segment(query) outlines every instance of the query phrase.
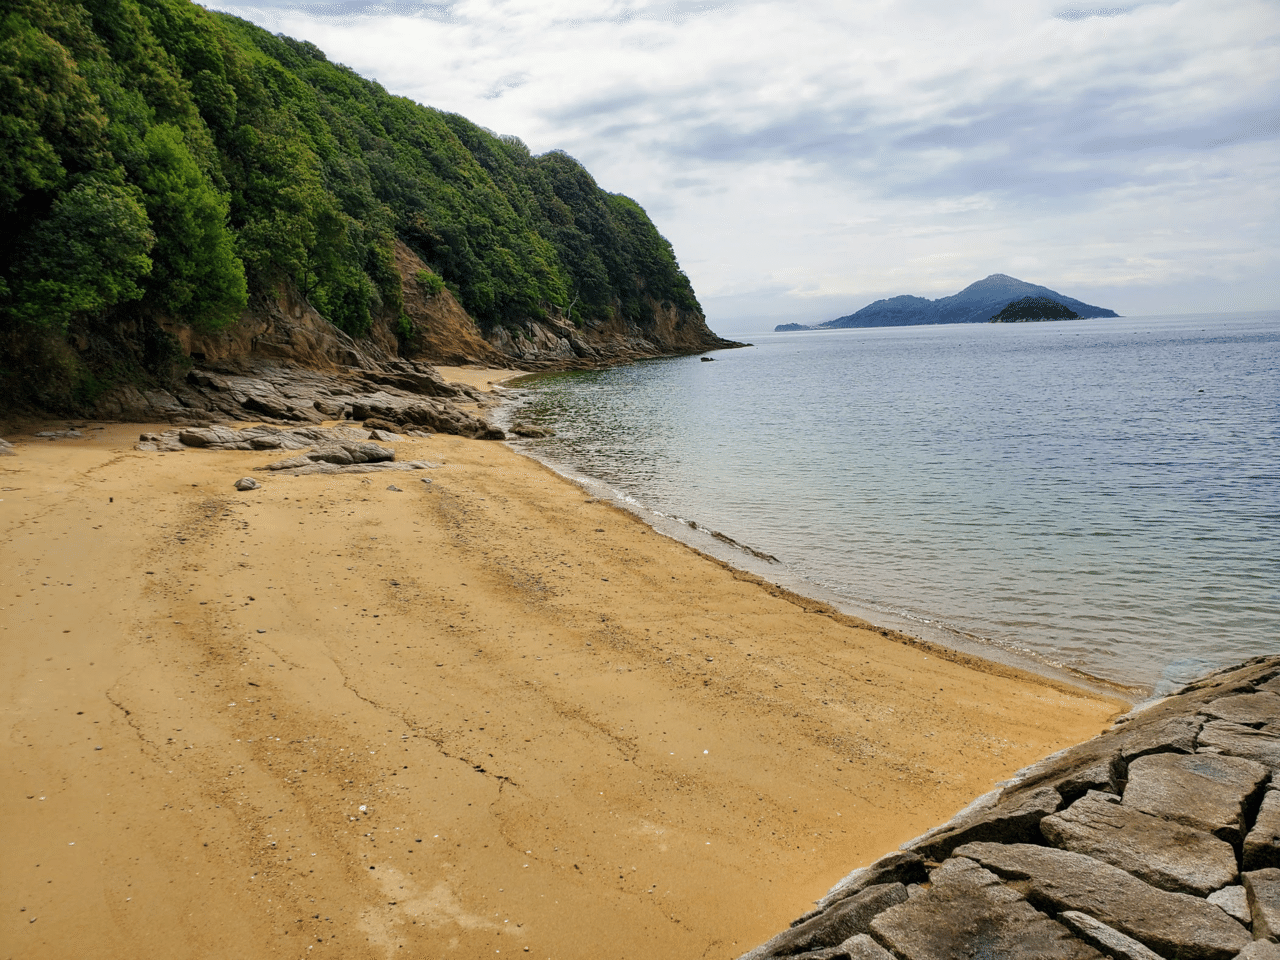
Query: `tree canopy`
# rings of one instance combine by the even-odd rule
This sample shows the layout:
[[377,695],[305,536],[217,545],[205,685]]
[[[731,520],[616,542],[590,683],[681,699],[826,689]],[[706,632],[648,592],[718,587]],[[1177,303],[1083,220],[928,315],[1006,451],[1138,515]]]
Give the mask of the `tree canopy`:
[[462,117],[421,106],[330,62],[319,49],[182,0],[8,0],[0,17],[0,325],[7,333],[64,331],[78,318],[108,316],[124,307],[154,311],[208,330],[236,322],[252,291],[291,281],[324,316],[354,336],[365,333],[377,311],[400,308],[400,283],[392,265],[395,238],[415,249],[482,325],[510,323],[558,309],[583,322],[621,314],[637,322],[651,315],[654,301],[698,311],[693,291],[668,244],[634,200],[602,191],[583,167],[561,151],[534,157],[518,138],[495,135]]

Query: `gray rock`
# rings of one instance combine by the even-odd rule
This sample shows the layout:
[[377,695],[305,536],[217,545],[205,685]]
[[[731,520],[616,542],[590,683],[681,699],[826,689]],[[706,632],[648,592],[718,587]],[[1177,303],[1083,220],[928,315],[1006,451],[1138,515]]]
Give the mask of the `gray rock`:
[[1204,896],[1235,881],[1238,875],[1235,851],[1228,843],[1202,830],[1167,821],[1122,804],[1119,797],[1092,791],[1066,810],[1045,818],[1040,825],[1043,836],[1055,846],[1108,863],[1162,889]]
[[1117,931],[1088,915],[1077,911],[1063,911],[1059,916],[1059,920],[1080,938],[1115,960],[1163,960],[1158,955],[1137,941]]
[[315,465],[315,462],[308,455],[301,455],[268,464],[265,469],[273,471],[291,471]]
[[907,900],[905,888],[900,882],[869,887],[856,894],[841,901],[830,909],[799,925],[782,932],[760,947],[743,956],[740,960],[764,960],[764,958],[787,957],[837,946],[859,933],[866,933],[873,918],[887,908]]
[[966,843],[991,840],[1010,842],[1034,842],[1040,839],[1039,821],[1061,808],[1062,796],[1052,787],[1043,787],[1005,800],[1002,794],[991,799],[989,803],[976,802],[944,826],[904,845],[904,849],[918,854],[926,859],[940,861],[949,856],[956,847]]
[[1086,913],[1161,954],[1193,960],[1229,960],[1252,939],[1246,929],[1215,906],[1193,896],[1160,890],[1113,866],[1076,853],[1026,844],[973,843],[957,849],[957,856],[970,858],[1007,880],[1016,881],[1032,904],[1046,911],[1074,910]]
[[0,438],[0,456],[15,456],[16,452],[12,444]]
[[1072,803],[1090,791],[1099,791],[1118,795],[1121,791],[1116,771],[1120,758],[1118,753],[1112,757],[1098,762],[1068,775],[1056,783],[1055,787],[1066,802]]
[[399,487],[393,484],[389,484],[386,489],[393,492],[403,492]]
[[1238,848],[1246,829],[1244,813],[1247,806],[1268,778],[1269,772],[1265,767],[1252,761],[1232,756],[1155,754],[1136,759],[1129,765],[1129,781],[1122,800],[1125,806],[1209,832]]
[[1258,726],[1280,719],[1280,695],[1270,692],[1260,692],[1248,694],[1239,694],[1215,700],[1201,707],[1200,712],[1210,717],[1233,723],[1251,726]]
[[1187,717],[1174,717],[1156,722],[1132,725],[1120,742],[1119,751],[1125,762],[1152,754],[1169,752],[1191,754],[1195,748],[1197,735],[1202,725],[1199,720]]
[[838,958],[850,960],[894,960],[893,956],[876,942],[868,935],[864,933],[850,938],[838,946],[833,960]]
[[915,853],[898,851],[881,858],[868,866],[854,870],[834,886],[817,904],[818,910],[824,910],[834,903],[871,886],[886,883],[901,883],[907,885],[924,882],[928,877],[922,857]]
[[206,447],[234,446],[243,442],[239,432],[226,427],[218,426],[210,427],[195,427],[185,428],[177,431],[179,441],[186,446],[201,448]]
[[257,489],[261,486],[255,479],[248,477],[243,477],[235,482],[235,489],[239,491],[245,491]]
[[1247,835],[1243,847],[1243,866],[1245,870],[1254,870],[1280,866],[1280,790],[1273,788],[1265,794],[1252,828]]
[[1232,885],[1217,891],[1207,897],[1207,901],[1217,906],[1230,916],[1247,926],[1251,923],[1252,918],[1247,899],[1247,894],[1244,887],[1240,885]]
[[270,470],[293,476],[379,473],[433,469],[435,465],[425,461],[411,461],[349,464],[345,465],[325,462],[314,462],[299,457],[289,461],[283,461],[257,469]]
[[1280,774],[1280,738],[1269,732],[1223,721],[1214,721],[1205,725],[1200,734],[1198,742],[1203,747],[1213,747],[1228,755],[1250,759],[1265,765],[1275,774]]
[[376,441],[387,443],[403,442],[406,438],[398,433],[379,429],[370,430],[369,439]]
[[1243,884],[1245,888],[1252,920],[1252,929],[1255,939],[1274,939],[1280,936],[1280,868],[1268,868],[1243,874]]
[[295,436],[289,433],[281,432],[273,434],[251,436],[248,441],[250,448],[254,450],[298,450],[305,449],[312,444],[305,438]]
[[952,858],[932,873],[932,887],[920,895],[884,911],[871,922],[873,936],[903,960],[967,960],[976,956],[1014,960],[1037,958],[1065,958],[1084,960],[1101,956],[1091,946],[1073,938],[1065,927],[1039,912],[1018,893],[999,882],[998,878],[969,859]]
[[1268,940],[1257,940],[1250,944],[1236,956],[1236,960],[1280,960],[1280,945]]
[[339,441],[318,446],[306,455],[312,461],[333,463],[342,465],[358,463],[372,463],[395,460],[394,450],[390,450],[376,443],[356,441]]

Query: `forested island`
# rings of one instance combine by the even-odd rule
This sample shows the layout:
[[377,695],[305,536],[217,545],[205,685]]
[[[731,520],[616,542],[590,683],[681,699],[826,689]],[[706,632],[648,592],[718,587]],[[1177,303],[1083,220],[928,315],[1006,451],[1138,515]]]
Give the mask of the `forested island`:
[[811,326],[794,323],[782,324],[775,327],[776,333],[812,329],[838,329],[868,327],[987,322],[1012,302],[1029,297],[1051,301],[1063,306],[1079,317],[1118,317],[1113,310],[1088,304],[1039,285],[1033,284],[1002,274],[993,274],[970,285],[954,295],[933,300],[907,295],[878,300],[851,314]]
[[[303,313],[382,355],[436,360],[451,352],[476,359],[561,363],[693,351],[726,344],[707,329],[698,301],[670,246],[634,200],[602,190],[579,163],[559,150],[536,156],[516,137],[495,135],[460,116],[418,105],[328,60],[320,49],[182,0],[11,0],[0,25],[0,380],[6,399],[51,409],[84,407],[123,382],[143,387],[169,384],[204,353],[234,354],[226,339],[255,340],[237,327],[278,327]],[[457,330],[443,342],[441,326]]]
[[1050,298],[1029,296],[1015,300],[990,319],[991,323],[1031,322],[1079,319],[1080,315],[1068,307],[1057,301]]

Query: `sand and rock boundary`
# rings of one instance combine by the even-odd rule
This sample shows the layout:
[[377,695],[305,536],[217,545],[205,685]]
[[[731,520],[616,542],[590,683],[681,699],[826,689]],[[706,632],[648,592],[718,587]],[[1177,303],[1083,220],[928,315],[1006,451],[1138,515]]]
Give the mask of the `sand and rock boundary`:
[[1280,957],[1280,720],[1280,657],[1268,657],[1217,672],[1162,700],[1126,715],[1101,735],[1025,769],[1002,788],[980,798],[949,822],[903,845],[902,849],[848,875],[792,927],[744,956],[743,960],[789,957],[806,960],[935,960],[964,957],[1230,960]]

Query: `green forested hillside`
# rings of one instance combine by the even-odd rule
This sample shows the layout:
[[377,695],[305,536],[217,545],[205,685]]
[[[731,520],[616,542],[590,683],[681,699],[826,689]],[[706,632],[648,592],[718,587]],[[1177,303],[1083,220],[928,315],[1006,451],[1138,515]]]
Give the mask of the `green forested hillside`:
[[8,342],[39,335],[61,335],[79,321],[128,311],[161,313],[209,330],[234,322],[253,291],[289,280],[330,320],[354,336],[367,331],[374,313],[399,309],[400,282],[391,264],[394,238],[402,239],[436,270],[482,327],[569,309],[575,322],[621,314],[637,321],[658,301],[697,311],[697,301],[669,246],[635,202],[600,190],[585,169],[562,152],[533,156],[518,138],[496,136],[461,117],[420,106],[328,61],[319,49],[180,0],[5,0],[0,20],[0,326]]

